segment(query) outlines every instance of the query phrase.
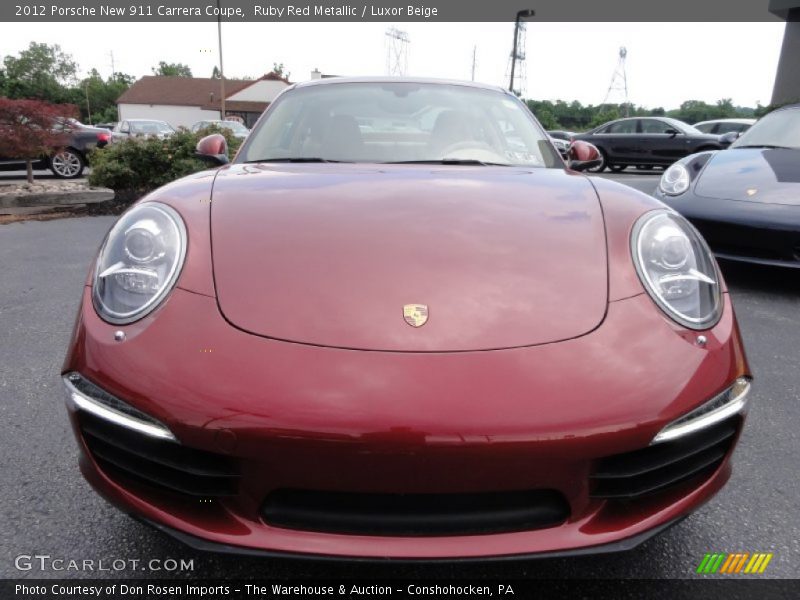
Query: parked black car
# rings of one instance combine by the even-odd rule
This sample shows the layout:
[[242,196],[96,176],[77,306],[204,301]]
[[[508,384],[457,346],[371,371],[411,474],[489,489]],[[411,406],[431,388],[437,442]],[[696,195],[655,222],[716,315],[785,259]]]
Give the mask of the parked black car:
[[702,152],[682,159],[664,171],[655,196],[688,218],[702,234],[718,258],[779,266],[800,268],[800,103],[773,111],[761,119],[732,143],[729,149],[719,152]]
[[607,167],[613,171],[620,171],[631,165],[640,167],[667,166],[685,156],[701,151],[722,149],[728,144],[717,135],[704,134],[682,121],[665,117],[635,117],[620,119],[606,123],[586,133],[573,135],[573,139],[588,141],[598,148],[603,158],[603,164],[591,170],[595,172],[603,171]]
[[[65,119],[54,124],[53,129],[64,132],[66,139],[64,147],[54,148],[50,155],[44,156],[33,162],[33,169],[39,170],[50,169],[56,177],[66,179],[81,177],[87,163],[86,157],[89,150],[107,145],[111,138],[111,132],[105,129],[87,126],[73,119]],[[26,170],[26,160],[14,157],[0,157],[0,171]]]
[[550,137],[556,139],[560,139],[565,141],[570,142],[577,133],[569,131],[561,130],[549,130],[547,132]]

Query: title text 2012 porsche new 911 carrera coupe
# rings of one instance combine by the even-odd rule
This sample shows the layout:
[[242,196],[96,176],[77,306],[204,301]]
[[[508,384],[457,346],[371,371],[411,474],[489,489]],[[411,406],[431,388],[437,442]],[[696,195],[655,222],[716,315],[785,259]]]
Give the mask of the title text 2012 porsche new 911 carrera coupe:
[[[702,505],[725,484],[746,407],[751,378],[727,289],[707,245],[687,221],[649,196],[610,181],[588,178],[578,171],[597,164],[598,152],[584,141],[572,144],[565,164],[525,105],[509,92],[476,84],[425,80],[337,78],[294,85],[276,98],[231,163],[175,182],[145,197],[120,218],[108,234],[89,276],[63,373],[84,476],[113,505],[196,547],[241,552],[409,559],[464,558],[596,552],[632,547]],[[202,139],[198,153],[226,164],[224,137]]]
[[701,232],[717,256],[731,260],[776,266],[800,268],[800,105],[791,105],[769,113],[744,133],[726,151],[697,153],[681,160],[668,169],[661,178],[656,196],[689,219]]

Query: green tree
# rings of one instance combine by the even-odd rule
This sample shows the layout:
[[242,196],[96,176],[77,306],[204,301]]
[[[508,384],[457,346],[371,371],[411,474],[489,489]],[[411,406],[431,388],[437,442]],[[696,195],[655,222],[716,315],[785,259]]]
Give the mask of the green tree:
[[288,80],[290,77],[290,72],[286,71],[283,62],[280,63],[274,62],[272,72],[273,72],[282,78]]
[[189,66],[181,63],[168,63],[164,61],[160,61],[158,66],[152,68],[153,74],[159,76],[168,76],[193,77],[191,70]]
[[219,68],[215,65],[213,68],[211,78],[214,79],[219,79],[221,78],[221,74]]
[[82,119],[92,122],[115,121],[117,117],[116,99],[133,83],[133,77],[119,72],[104,80],[96,69],[92,69],[88,76],[81,81],[78,86],[80,97],[75,101],[80,107]]
[[61,103],[74,101],[74,94],[69,91],[76,82],[77,65],[70,54],[64,53],[58,44],[50,45],[43,43],[31,42],[28,48],[20,52],[18,56],[6,56],[3,62],[2,91],[5,96],[12,98],[34,98],[53,103]]

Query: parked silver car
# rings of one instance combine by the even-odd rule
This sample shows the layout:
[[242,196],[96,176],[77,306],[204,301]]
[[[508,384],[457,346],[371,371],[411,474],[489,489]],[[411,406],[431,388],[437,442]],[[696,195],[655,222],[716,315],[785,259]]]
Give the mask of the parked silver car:
[[694,124],[694,127],[704,133],[719,134],[719,135],[732,132],[737,133],[742,133],[748,129],[756,122],[756,119],[748,118],[728,118],[726,119],[720,119],[704,121]]
[[249,135],[250,130],[242,124],[236,121],[224,120],[204,120],[196,122],[191,128],[191,131],[196,132],[204,128],[211,126],[227,129],[237,138],[244,139]]
[[130,137],[138,137],[155,136],[161,138],[167,137],[175,133],[175,129],[164,121],[144,119],[128,119],[118,122],[112,131],[112,142]]

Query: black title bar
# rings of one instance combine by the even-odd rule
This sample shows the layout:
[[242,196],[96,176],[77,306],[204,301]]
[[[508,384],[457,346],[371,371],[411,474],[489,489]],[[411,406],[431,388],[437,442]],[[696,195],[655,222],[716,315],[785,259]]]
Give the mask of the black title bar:
[[356,0],[295,0],[220,0],[219,7],[216,0],[164,0],[153,2],[137,0],[121,1],[104,0],[3,0],[0,4],[0,22],[191,22],[224,20],[234,22],[355,22],[360,21],[417,22],[513,22],[519,10],[535,9],[534,21],[553,22],[653,22],[673,21],[704,22],[735,22],[780,21],[781,12],[767,0],[663,0],[474,0],[372,0],[367,2]]

